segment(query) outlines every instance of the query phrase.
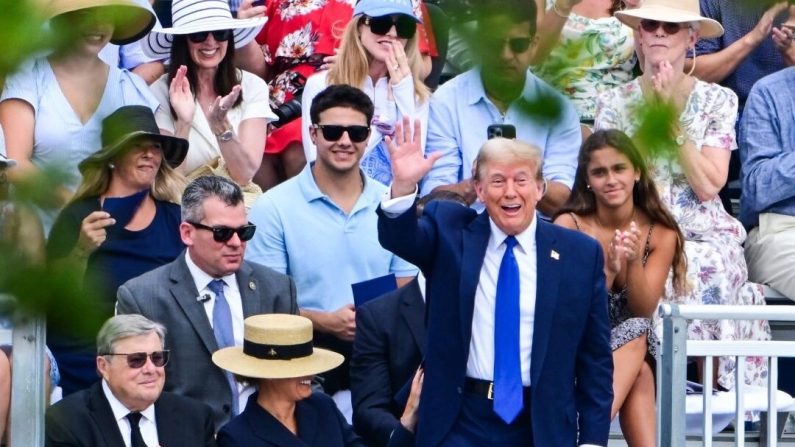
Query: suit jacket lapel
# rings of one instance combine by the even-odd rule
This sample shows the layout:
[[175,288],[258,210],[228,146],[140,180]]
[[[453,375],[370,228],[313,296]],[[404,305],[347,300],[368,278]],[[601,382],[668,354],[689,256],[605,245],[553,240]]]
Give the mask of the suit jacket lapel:
[[416,279],[407,284],[401,294],[401,299],[400,312],[410,331],[416,344],[420,350],[424,355],[424,347],[426,336],[426,329],[424,323],[424,317],[425,313],[424,304],[417,280]]
[[258,295],[265,291],[260,290],[260,286],[264,287],[264,285],[259,284],[256,277],[253,273],[253,269],[244,261],[236,274],[241,299],[244,318],[252,315],[256,315],[262,313],[260,306],[261,301]]
[[110,405],[105,396],[100,381],[90,387],[88,409],[91,416],[94,420],[105,441],[105,445],[109,447],[124,447],[125,445]]
[[[246,427],[251,428],[253,435],[271,445],[282,447],[305,447],[304,443],[257,403],[256,400],[250,400],[243,413],[243,417],[245,417],[247,422]],[[299,434],[301,433],[301,424],[300,415],[298,420]],[[298,412],[297,406],[295,411]]]
[[[185,442],[174,428],[179,426],[180,422],[178,412],[173,409],[168,396],[161,394],[160,398],[155,403],[155,416],[159,443],[163,446],[177,446]],[[194,428],[199,430],[199,427]]]
[[184,251],[176,263],[173,264],[170,274],[171,288],[171,292],[180,308],[181,308],[187,317],[190,323],[196,331],[208,351],[212,353],[218,350],[217,342],[203,305],[197,299],[198,295],[198,291],[185,261],[186,251]]
[[[538,379],[548,347],[554,314],[558,299],[557,298],[562,266],[559,253],[556,249],[557,243],[549,224],[539,219],[536,234],[537,260],[537,278],[536,297],[531,360],[531,381],[533,385]],[[558,257],[553,257],[553,252],[558,253]]]
[[483,211],[463,232],[463,245],[461,265],[461,277],[459,286],[460,294],[460,313],[462,338],[465,348],[469,345],[471,337],[472,320],[474,308],[475,295],[490,234],[489,218],[487,213]]

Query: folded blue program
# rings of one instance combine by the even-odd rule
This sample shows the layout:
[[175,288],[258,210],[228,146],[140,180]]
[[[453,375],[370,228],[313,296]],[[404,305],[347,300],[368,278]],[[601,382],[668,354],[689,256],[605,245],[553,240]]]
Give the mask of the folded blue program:
[[355,307],[358,307],[371,300],[377,297],[396,289],[397,286],[395,274],[391,273],[390,274],[357,283],[351,284]]

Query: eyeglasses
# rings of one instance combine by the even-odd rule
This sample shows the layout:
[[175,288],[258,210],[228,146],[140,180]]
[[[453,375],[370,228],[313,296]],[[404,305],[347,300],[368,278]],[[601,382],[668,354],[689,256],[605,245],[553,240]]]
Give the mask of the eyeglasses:
[[396,29],[397,36],[404,39],[410,39],[415,35],[417,27],[416,22],[411,18],[405,15],[398,15],[394,16],[366,17],[364,22],[375,35],[386,35],[394,25]]
[[504,46],[506,42],[508,46],[512,53],[517,54],[521,54],[527,51],[530,47],[534,39],[528,36],[529,37],[520,37],[508,38],[504,40],[494,40],[488,43],[489,48],[502,50],[503,46]]
[[142,352],[130,353],[105,353],[99,355],[106,356],[126,356],[127,365],[133,369],[138,369],[143,367],[146,363],[147,357],[151,360],[154,366],[159,367],[163,367],[168,363],[170,356],[170,350],[162,350],[160,351],[155,351],[151,353]]
[[682,28],[687,28],[690,26],[686,23],[678,23],[657,21],[657,20],[642,19],[640,22],[640,27],[646,32],[651,33],[656,31],[660,26],[666,34],[671,35],[678,33]]
[[356,125],[350,126],[313,124],[313,127],[320,129],[324,138],[328,141],[338,141],[342,136],[344,132],[347,132],[349,137],[352,142],[359,143],[364,141],[369,137],[370,131],[370,127],[366,126]]
[[187,39],[194,43],[203,43],[207,38],[211,33],[213,37],[217,42],[222,42],[230,40],[232,36],[232,30],[226,29],[225,30],[205,31],[187,34]]
[[253,238],[257,226],[249,222],[248,224],[237,228],[232,228],[224,226],[219,226],[211,227],[195,222],[188,221],[188,223],[198,229],[210,231],[213,233],[213,239],[217,242],[228,242],[236,232],[239,238],[243,243]]

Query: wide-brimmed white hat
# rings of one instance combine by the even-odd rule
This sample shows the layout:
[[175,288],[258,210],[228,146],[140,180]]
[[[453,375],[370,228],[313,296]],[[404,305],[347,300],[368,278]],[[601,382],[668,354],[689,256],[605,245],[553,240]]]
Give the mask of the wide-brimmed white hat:
[[234,34],[235,47],[240,48],[253,40],[267,21],[267,17],[244,19],[236,19],[232,17],[228,2],[224,0],[174,0],[172,6],[172,28],[162,28],[158,23],[145,39],[142,46],[144,53],[153,58],[169,58],[174,35],[185,35],[198,32],[215,31],[230,29]]
[[114,30],[110,42],[118,45],[122,45],[134,42],[140,39],[156,25],[156,16],[148,1],[137,2],[133,0],[43,0],[39,4],[43,11],[45,18],[50,19],[67,13],[90,8],[105,8],[113,12]]
[[623,23],[634,29],[638,28],[640,21],[644,19],[675,23],[696,23],[698,27],[698,35],[702,38],[712,38],[721,36],[724,32],[722,25],[717,21],[701,16],[699,0],[644,0],[641,7],[616,12],[615,17]]
[[310,320],[302,316],[286,314],[267,314],[251,316],[244,321],[244,346],[222,348],[213,354],[212,359],[217,366],[240,376],[251,378],[276,379],[295,378],[311,376],[330,370],[342,364],[344,359],[342,355],[328,350],[313,347],[313,326]]

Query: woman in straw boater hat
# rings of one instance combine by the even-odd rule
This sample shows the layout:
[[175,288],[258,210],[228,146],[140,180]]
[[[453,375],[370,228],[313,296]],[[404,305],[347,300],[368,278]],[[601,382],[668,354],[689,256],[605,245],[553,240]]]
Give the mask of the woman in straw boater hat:
[[[258,389],[249,399],[244,411],[224,426],[218,434],[219,447],[294,446],[339,447],[365,446],[364,442],[354,432],[329,396],[312,390],[311,383],[314,375],[333,369],[343,363],[343,356],[334,352],[312,346],[313,327],[310,320],[302,316],[283,314],[249,316],[244,322],[244,343],[242,347],[228,347],[215,352],[212,358],[215,364],[231,373],[236,379],[254,383]],[[413,432],[416,421],[416,413],[422,377],[419,373],[415,376],[407,406],[409,410],[401,421],[401,427],[395,431],[389,443],[392,447],[413,445]]]
[[[151,110],[144,106],[127,106],[119,109],[103,121],[102,142],[104,147],[79,164],[83,181],[73,199],[58,215],[47,243],[47,262],[64,262],[84,269],[84,289],[92,296],[101,321],[114,315],[117,288],[126,281],[174,260],[184,249],[179,231],[181,209],[178,204],[183,181],[174,169],[184,158],[189,147],[186,140],[160,134]],[[62,386],[65,394],[88,387],[97,380],[93,340],[77,341],[72,334],[48,333],[51,347],[62,369]]]
[[[718,22],[700,16],[698,0],[646,0],[640,8],[615,13],[620,20],[637,31],[643,55],[643,75],[624,85],[605,92],[599,97],[596,129],[617,128],[634,137],[638,132],[647,100],[667,103],[674,108],[676,119],[671,125],[671,142],[661,150],[650,151],[648,147],[640,147],[650,159],[651,174],[663,202],[676,220],[684,235],[687,260],[687,287],[685,292],[677,293],[669,282],[662,300],[677,303],[708,304],[763,305],[764,297],[761,286],[747,281],[747,270],[741,245],[747,235],[741,224],[725,211],[717,194],[726,182],[731,151],[737,148],[735,137],[735,123],[737,115],[737,96],[730,89],[698,80],[683,71],[686,54],[693,51],[698,37],[718,37],[724,30]],[[767,322],[695,320],[688,325],[689,338],[697,340],[760,340],[771,338]],[[739,370],[745,373],[745,382],[763,385],[767,372],[762,360],[749,356]],[[716,369],[717,386],[733,389],[736,364],[732,358],[721,358]]]
[[144,81],[125,70],[109,66],[98,57],[99,51],[109,43],[122,44],[133,42],[147,33],[156,23],[155,15],[145,2],[141,5],[135,0],[43,0],[41,8],[49,21],[49,29],[60,41],[69,43],[57,48],[48,55],[33,59],[7,78],[0,102],[0,123],[5,130],[8,155],[18,161],[19,166],[11,172],[12,180],[28,175],[44,166],[55,166],[69,175],[68,182],[62,190],[54,192],[56,201],[59,206],[67,201],[80,181],[78,163],[101,147],[100,136],[102,120],[120,107],[127,105],[145,105],[153,110],[158,106]]
[[234,68],[235,47],[240,48],[252,40],[265,22],[266,18],[236,19],[232,18],[227,0],[174,0],[172,7],[172,27],[153,30],[142,45],[144,52],[153,57],[170,57],[171,62],[167,73],[150,87],[161,105],[156,115],[157,122],[163,132],[187,139],[190,143],[190,152],[179,170],[190,178],[213,172],[230,178],[241,186],[246,194],[247,208],[261,191],[251,181],[260,166],[269,121],[277,119],[269,106],[268,86],[262,79],[248,72]]

